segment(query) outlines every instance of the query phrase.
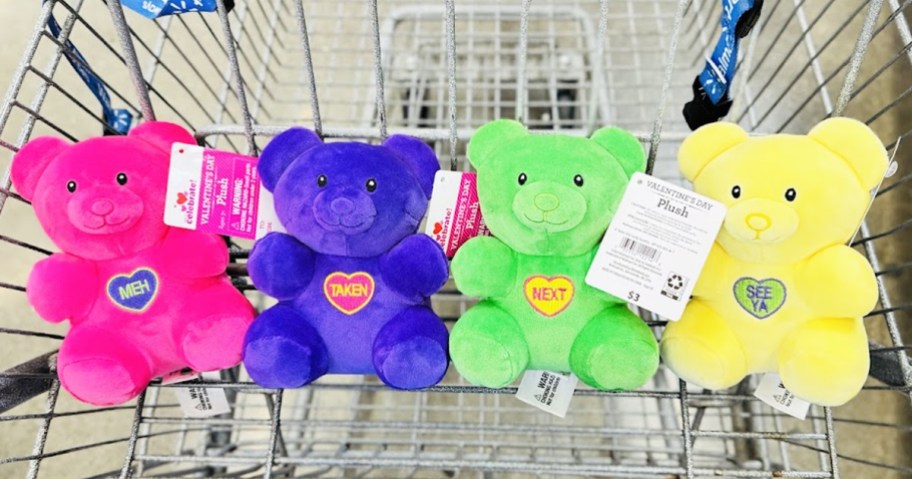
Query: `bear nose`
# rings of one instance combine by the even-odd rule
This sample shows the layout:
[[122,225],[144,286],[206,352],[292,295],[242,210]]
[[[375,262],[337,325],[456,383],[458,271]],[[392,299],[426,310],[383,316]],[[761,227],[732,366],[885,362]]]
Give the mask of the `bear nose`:
[[100,199],[93,202],[91,206],[91,211],[95,214],[101,216],[106,215],[110,213],[114,210],[114,205],[110,200],[104,199]]
[[333,213],[340,215],[348,214],[354,210],[354,203],[350,200],[346,198],[337,198],[331,201],[330,207]]
[[761,232],[767,230],[771,225],[771,221],[766,215],[757,213],[748,214],[745,220],[749,228],[757,232]]
[[559,204],[559,199],[556,195],[549,193],[538,193],[534,198],[534,203],[537,208],[544,212],[552,211],[558,208]]

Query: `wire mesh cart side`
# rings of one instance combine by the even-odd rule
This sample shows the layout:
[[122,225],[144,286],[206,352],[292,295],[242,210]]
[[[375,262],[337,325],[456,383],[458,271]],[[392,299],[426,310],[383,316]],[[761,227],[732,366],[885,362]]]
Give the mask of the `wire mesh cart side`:
[[[801,132],[823,118],[845,115],[864,120],[881,136],[900,166],[898,174],[884,182],[853,245],[875,266],[881,296],[877,309],[865,319],[871,341],[872,374],[862,394],[848,406],[835,409],[813,406],[806,421],[797,421],[761,403],[753,395],[753,379],[720,393],[689,388],[664,368],[644,389],[625,393],[578,389],[570,415],[564,420],[531,409],[510,397],[517,389],[488,390],[465,384],[452,369],[442,385],[418,392],[392,392],[370,377],[329,377],[301,390],[267,390],[254,385],[240,368],[223,372],[221,381],[191,381],[194,387],[225,389],[232,413],[205,419],[185,418],[171,388],[155,383],[131,405],[90,409],[61,392],[55,373],[55,354],[66,328],[43,324],[27,305],[24,285],[32,264],[56,250],[39,228],[29,203],[12,191],[8,171],[11,156],[30,138],[48,133],[74,140],[117,131],[116,118],[171,120],[191,128],[200,144],[255,155],[275,135],[294,124],[310,127],[327,140],[352,139],[375,142],[397,132],[417,136],[434,147],[444,169],[469,170],[464,147],[475,128],[495,118],[517,118],[533,130],[585,135],[606,124],[633,130],[647,148],[651,174],[679,184],[675,151],[689,131],[679,110],[692,97],[691,83],[720,32],[721,2],[705,0],[441,0],[248,0],[214,12],[172,16],[150,21],[123,9],[120,0],[46,0],[36,9],[35,24],[0,109],[0,285],[0,477],[531,477],[596,476],[626,478],[766,477],[911,477],[912,369],[908,355],[910,290],[905,286],[912,254],[907,245],[912,216],[910,150],[898,147],[910,135],[912,38],[907,22],[910,0],[767,0],[760,20],[743,43],[730,119],[753,133]],[[245,275],[250,242],[232,243],[229,272],[235,285],[260,307],[266,304]],[[474,303],[449,284],[433,300],[435,309],[450,323]],[[85,86],[85,71],[106,91],[107,101]],[[658,317],[643,317],[659,336],[665,325]]]

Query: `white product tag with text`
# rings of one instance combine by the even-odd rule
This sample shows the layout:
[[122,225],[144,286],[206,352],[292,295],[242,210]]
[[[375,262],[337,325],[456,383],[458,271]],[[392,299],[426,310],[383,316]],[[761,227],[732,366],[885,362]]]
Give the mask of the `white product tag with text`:
[[[223,388],[198,387],[183,387],[181,388],[173,388],[185,417],[198,418],[212,417],[230,412],[230,406],[228,402],[226,394]],[[201,375],[203,380],[220,380],[220,375],[218,371],[206,372]]]
[[444,250],[447,257],[452,258],[460,246],[470,239],[477,236],[490,235],[482,217],[476,186],[477,178],[476,173],[466,172],[438,171],[435,176],[432,195],[429,204],[425,233],[433,238]]
[[272,231],[284,231],[274,210],[272,194],[262,186],[257,169],[257,158],[188,144],[175,143],[172,147],[165,204],[164,223],[170,226],[247,239],[257,239]]
[[762,377],[758,386],[753,395],[770,406],[795,418],[802,420],[806,418],[810,405],[810,403],[795,396],[784,387],[778,374],[772,373],[766,373]]
[[516,396],[519,400],[536,407],[544,411],[562,418],[566,416],[579,378],[569,373],[558,373],[547,371],[530,370],[525,372],[517,391]]
[[680,319],[727,212],[723,204],[689,190],[645,174],[636,173],[629,183],[616,213],[601,243],[585,280],[587,284],[671,320]]

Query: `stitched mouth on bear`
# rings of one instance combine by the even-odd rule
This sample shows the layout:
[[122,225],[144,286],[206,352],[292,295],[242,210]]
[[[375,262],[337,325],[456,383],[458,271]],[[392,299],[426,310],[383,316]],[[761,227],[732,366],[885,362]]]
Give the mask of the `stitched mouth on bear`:
[[68,207],[68,215],[72,224],[85,233],[100,235],[118,233],[130,229],[140,218],[144,209],[142,201],[129,195],[120,195],[115,198],[94,195],[90,196],[86,196],[77,200],[73,205]]

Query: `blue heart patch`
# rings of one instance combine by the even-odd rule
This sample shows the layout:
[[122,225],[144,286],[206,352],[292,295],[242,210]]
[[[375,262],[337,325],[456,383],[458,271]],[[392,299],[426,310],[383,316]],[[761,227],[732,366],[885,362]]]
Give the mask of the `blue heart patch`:
[[107,286],[107,294],[114,304],[126,310],[133,312],[143,312],[150,306],[157,294],[159,283],[157,275],[153,270],[146,268],[140,268],[129,274],[116,275],[109,280]]

